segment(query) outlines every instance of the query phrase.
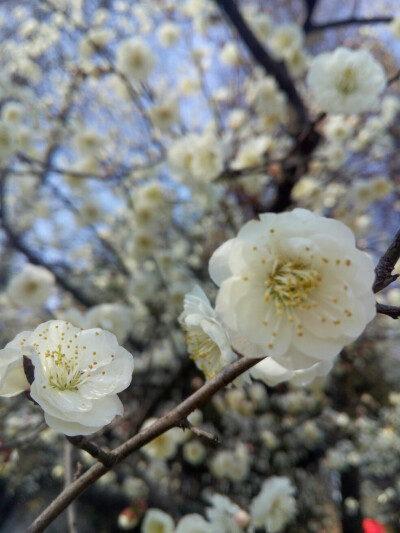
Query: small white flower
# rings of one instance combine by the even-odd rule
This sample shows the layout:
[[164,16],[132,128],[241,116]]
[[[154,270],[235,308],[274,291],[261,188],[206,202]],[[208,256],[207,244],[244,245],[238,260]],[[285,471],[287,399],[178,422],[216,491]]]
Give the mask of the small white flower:
[[183,457],[189,464],[197,466],[203,462],[207,453],[206,449],[202,443],[198,440],[194,439],[186,443],[183,447]]
[[161,45],[165,47],[169,47],[175,44],[179,39],[181,35],[181,28],[176,24],[172,22],[168,21],[160,25],[157,31],[157,37]]
[[126,306],[119,304],[103,304],[93,307],[86,313],[85,320],[85,328],[101,328],[111,332],[117,337],[119,343],[124,343],[132,327],[132,322],[130,313],[131,309]]
[[173,533],[174,529],[174,522],[170,515],[161,510],[152,508],[146,512],[141,528],[141,533]]
[[334,52],[321,54],[314,58],[307,77],[307,82],[317,105],[323,110],[332,113],[341,113],[352,114],[371,110],[377,105],[378,97],[386,85],[386,75],[382,67],[369,52],[362,50],[351,50],[340,46]]
[[242,533],[243,529],[237,524],[236,517],[241,511],[240,507],[232,502],[229,498],[219,494],[215,494],[207,498],[213,506],[206,509],[206,515],[218,533]]
[[201,288],[196,286],[190,293],[186,294],[184,301],[184,310],[178,320],[186,332],[186,338],[189,352],[196,365],[204,374],[208,378],[212,378],[225,366],[237,358],[232,351],[229,339],[224,329],[216,318],[215,312],[211,306],[207,297]]
[[154,68],[156,61],[154,54],[148,45],[140,38],[138,37],[122,42],[117,51],[116,58],[117,68],[131,80],[141,82],[145,82]]
[[75,134],[73,142],[75,147],[79,153],[85,156],[90,155],[96,155],[104,144],[104,140],[94,129],[90,128],[85,128]]
[[301,49],[304,41],[304,33],[298,24],[289,23],[276,27],[271,36],[268,40],[268,44],[272,51],[274,56],[278,59],[283,59],[287,53],[291,50]]
[[185,180],[195,180],[199,182],[208,183],[215,179],[222,172],[224,163],[224,155],[222,146],[220,142],[213,134],[207,132],[201,135],[190,134],[174,142],[169,149],[168,154],[168,158],[172,171],[176,173],[178,178]]
[[280,365],[290,370],[304,370],[321,361],[332,359],[345,346],[360,336],[367,324],[375,315],[375,300],[372,290],[374,278],[374,268],[371,259],[364,253],[356,249],[354,236],[350,229],[340,222],[315,215],[305,209],[296,209],[292,212],[280,214],[261,214],[258,220],[250,221],[243,226],[237,237],[229,240],[214,252],[209,265],[211,277],[220,287],[216,302],[216,315],[226,327],[233,347],[243,355],[250,357],[272,356]]
[[55,280],[53,274],[43,267],[37,266],[30,264],[26,264],[21,271],[12,278],[9,284],[7,291],[9,298],[19,306],[37,308],[43,306],[54,290],[55,284]]
[[[133,358],[125,349],[118,345],[117,340],[111,333],[99,329],[83,330],[62,321],[50,321],[40,325],[32,332],[25,332],[20,334],[0,352],[0,360],[11,362],[0,382],[0,391],[5,395],[11,395],[24,390],[22,356],[26,355],[30,358],[34,367],[34,379],[31,385],[31,397],[44,409],[46,423],[52,428],[67,435],[84,435],[93,433],[112,421],[116,415],[123,415],[123,406],[117,395],[130,384],[133,370]],[[14,391],[10,391],[12,380],[15,381]],[[19,344],[19,362],[15,352]]]
[[[165,460],[173,458],[177,452],[180,434],[181,434],[181,430],[177,428],[173,428],[158,436],[143,447],[142,450],[147,456],[153,459],[165,459]],[[150,418],[143,423],[142,429],[145,429],[151,426],[157,419],[155,418]]]
[[205,520],[201,515],[193,513],[195,514],[190,514],[183,517],[180,520],[174,533],[217,533],[210,523]]
[[12,341],[8,343],[4,349],[0,350],[0,396],[9,397],[14,396],[24,391],[29,389],[30,386],[25,375],[23,367],[23,362],[21,346],[23,346],[25,338],[32,332],[22,332],[15,337]]
[[265,481],[259,494],[253,500],[250,507],[251,515],[251,523],[257,528],[263,526],[268,533],[280,533],[292,519],[296,513],[296,502],[293,496],[295,489],[288,478],[274,476]]
[[173,97],[168,97],[163,101],[149,110],[149,115],[152,122],[160,131],[168,131],[179,119],[179,104],[177,98]]

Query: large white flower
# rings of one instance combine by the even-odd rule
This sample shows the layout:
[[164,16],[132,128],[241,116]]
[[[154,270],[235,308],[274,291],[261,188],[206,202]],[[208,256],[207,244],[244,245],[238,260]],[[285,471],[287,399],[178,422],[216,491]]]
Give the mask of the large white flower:
[[353,50],[343,47],[339,47],[334,52],[321,54],[315,57],[311,65],[307,78],[307,82],[316,103],[322,110],[333,113],[341,113],[352,114],[372,110],[378,104],[378,97],[386,85],[386,75],[383,68],[367,50]]
[[259,494],[253,500],[250,507],[251,515],[251,524],[257,528],[262,527],[269,533],[280,533],[292,519],[296,512],[296,502],[293,496],[295,489],[288,478],[274,476],[265,481]]
[[371,288],[374,280],[374,268],[371,259],[364,253],[356,249],[354,236],[350,229],[340,222],[315,215],[305,209],[296,209],[292,212],[280,214],[262,214],[259,219],[246,223],[241,229],[237,237],[229,240],[215,251],[210,261],[210,274],[215,283],[221,286],[216,301],[216,313],[228,330],[233,347],[247,357],[272,356],[282,366],[291,370],[304,370],[323,360],[332,359],[342,348],[360,335],[369,321],[375,316],[375,299]]
[[224,366],[238,358],[232,351],[229,339],[223,326],[219,323],[207,297],[201,288],[197,286],[186,295],[184,301],[184,310],[178,320],[186,332],[186,338],[189,352],[196,365],[204,374],[208,378],[213,378]]
[[23,355],[29,357],[34,367],[34,376],[30,392],[32,398],[44,409],[46,423],[52,428],[67,435],[84,435],[93,433],[112,421],[115,416],[123,414],[123,406],[117,394],[126,388],[131,382],[133,367],[133,356],[118,344],[116,337],[111,333],[98,329],[82,330],[62,321],[50,321],[40,325],[32,332],[25,332],[20,334],[0,352],[0,360],[9,361],[10,365],[6,368],[0,383],[0,394],[10,396],[28,388],[22,364]]

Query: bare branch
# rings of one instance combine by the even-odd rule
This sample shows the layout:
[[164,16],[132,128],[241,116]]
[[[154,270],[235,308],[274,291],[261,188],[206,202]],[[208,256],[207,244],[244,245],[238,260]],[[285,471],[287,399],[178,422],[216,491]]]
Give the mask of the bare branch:
[[[224,368],[220,373],[167,414],[114,450],[110,454],[116,457],[116,464],[121,462],[132,453],[165,432],[176,426],[198,407],[211,398],[214,394],[262,360],[263,358],[252,359],[243,357]],[[107,472],[110,468],[101,463],[97,463],[62,491],[58,497],[48,506],[26,531],[26,533],[40,533],[50,524],[86,489]]]
[[304,30],[308,33],[345,26],[354,25],[364,25],[384,23],[390,23],[394,17],[386,16],[380,16],[382,17],[361,18],[355,17],[351,17],[344,19],[337,20],[319,24],[312,24],[310,21],[306,28],[304,25]]
[[229,20],[236,30],[257,63],[263,67],[266,72],[275,78],[280,88],[287,96],[289,101],[295,109],[302,127],[308,125],[309,121],[307,110],[293,82],[288,73],[284,63],[275,61],[259,41],[246,23],[233,0],[214,0],[220,9],[224,12]]
[[188,429],[194,433],[194,434],[207,440],[213,444],[219,444],[220,442],[217,435],[208,432],[192,425],[186,417],[185,419],[181,420],[177,425],[177,427],[184,429],[182,430]]
[[373,287],[374,293],[380,292],[391,283],[397,279],[398,275],[391,275],[396,263],[400,257],[400,230],[398,230],[392,242],[383,256],[381,257],[375,270],[376,278]]

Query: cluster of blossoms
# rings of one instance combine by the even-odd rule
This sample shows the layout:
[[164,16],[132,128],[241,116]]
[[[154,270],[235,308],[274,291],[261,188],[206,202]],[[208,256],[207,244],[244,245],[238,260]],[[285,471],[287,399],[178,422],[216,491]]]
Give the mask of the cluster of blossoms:
[[[242,508],[219,494],[212,496],[204,516],[189,514],[176,523],[166,512],[143,505],[125,514],[146,533],[239,533],[261,529],[269,533],[283,531],[296,515],[293,479],[299,490],[297,507],[315,508],[301,500],[302,489],[313,476],[298,466],[314,450],[328,468],[341,472],[358,461],[354,450],[363,452],[362,467],[383,478],[398,469],[397,409],[381,409],[379,417],[388,427],[365,417],[355,422],[352,434],[348,417],[327,412],[334,394],[323,396],[319,382],[331,388],[337,373],[347,371],[335,355],[359,337],[376,312],[371,288],[374,276],[372,261],[357,248],[349,225],[365,247],[376,236],[379,243],[387,238],[375,218],[382,205],[398,212],[396,129],[400,103],[394,83],[377,108],[387,83],[385,71],[370,52],[340,47],[313,57],[313,50],[320,49],[298,24],[277,23],[258,1],[242,2],[240,8],[248,25],[276,62],[283,62],[304,104],[320,143],[305,157],[294,157],[298,146],[291,95],[277,81],[254,64],[244,48],[225,28],[215,3],[203,0],[167,3],[165,18],[161,1],[132,3],[122,0],[107,8],[89,8],[82,2],[42,3],[12,7],[0,22],[0,33],[19,36],[5,44],[0,79],[0,151],[3,230],[12,247],[48,267],[28,265],[12,277],[14,255],[6,253],[1,279],[11,278],[0,300],[4,330],[26,321],[22,332],[0,352],[0,395],[10,397],[24,391],[43,409],[48,426],[66,435],[91,434],[123,412],[117,394],[129,385],[133,367],[132,357],[119,343],[141,352],[134,367],[141,372],[138,386],[126,397],[134,411],[164,387],[181,361],[182,335],[176,328],[176,316],[185,332],[189,356],[208,380],[241,357],[264,359],[213,400],[205,429],[223,434],[223,447],[214,453],[199,439],[174,427],[143,447],[139,462],[145,463],[147,477],[178,501],[190,473],[196,472],[196,504],[213,475],[213,490],[224,493],[228,482],[234,499]],[[18,438],[26,420],[40,420],[39,409],[16,399],[19,410],[4,417],[2,429],[7,440]],[[125,440],[128,431],[146,427],[171,407],[167,400],[137,425],[127,420],[106,433]],[[209,272],[217,287],[215,310],[198,284],[206,279],[205,259],[223,241],[210,260]],[[305,208],[274,216],[282,186],[293,184],[288,202]],[[189,367],[182,393],[203,383],[195,369]],[[323,421],[314,419],[317,397],[326,399]],[[105,478],[114,489],[132,474],[121,469],[117,478]],[[338,430],[344,442],[327,451],[326,444]],[[367,349],[352,363],[361,375]],[[400,35],[399,15],[388,27],[396,38]],[[38,438],[45,448],[52,440],[47,429]],[[50,313],[60,319],[35,326]],[[292,391],[291,385],[311,385],[312,389]],[[370,48],[376,57],[383,57],[379,44]],[[385,380],[397,388],[395,372]],[[54,284],[65,276],[66,291]],[[289,382],[271,393],[264,385],[272,386]],[[313,123],[313,109],[325,112]],[[197,413],[190,422],[196,426],[203,421]],[[297,170],[288,178],[287,162]],[[244,222],[264,210],[258,221]],[[385,66],[390,76],[391,62],[385,55]],[[331,381],[314,379],[331,373]],[[179,395],[178,386],[171,393],[174,401]],[[398,294],[388,295],[398,305]],[[37,6],[40,17],[31,16]]]
[[[296,513],[296,504],[294,496],[295,489],[288,478],[275,476],[268,479],[263,485],[260,492],[252,501],[249,514],[234,503],[228,498],[219,494],[214,494],[208,497],[211,506],[206,509],[207,520],[202,516],[195,513],[183,516],[179,521],[176,528],[173,520],[169,514],[159,509],[151,508],[146,511],[141,527],[142,533],[238,533],[251,532],[261,527],[265,531],[269,533],[281,533],[293,519]],[[140,521],[141,515],[128,509],[122,512],[119,518],[119,526],[125,530],[133,529]]]

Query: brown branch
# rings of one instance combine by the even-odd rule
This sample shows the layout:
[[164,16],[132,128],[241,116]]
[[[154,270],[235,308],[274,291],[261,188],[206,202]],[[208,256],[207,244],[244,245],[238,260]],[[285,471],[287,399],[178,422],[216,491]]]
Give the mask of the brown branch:
[[60,286],[72,295],[75,299],[86,307],[90,307],[99,303],[94,301],[76,287],[69,283],[65,277],[57,273],[54,268],[29,247],[25,243],[20,235],[15,232],[9,219],[5,198],[6,182],[7,178],[6,173],[3,172],[0,176],[0,213],[1,225],[12,247],[25,255],[32,264],[42,266],[48,270],[53,274],[58,285]]
[[390,284],[397,279],[398,275],[392,275],[392,272],[396,264],[400,257],[400,230],[398,230],[392,242],[383,256],[381,257],[375,270],[376,278],[373,287],[374,293],[380,292]]
[[394,319],[398,319],[400,316],[400,308],[395,306],[387,305],[381,303],[377,303],[376,306],[377,313],[383,314],[388,316]]
[[111,452],[107,452],[105,451],[94,443],[88,440],[82,436],[66,436],[67,440],[74,446],[85,451],[89,454],[107,467],[111,468],[116,462],[116,456]]
[[266,72],[275,78],[281,90],[285,93],[296,112],[302,126],[307,126],[309,122],[308,113],[306,108],[283,62],[279,62],[273,59],[269,53],[258,40],[245,21],[233,0],[215,0],[216,3],[225,14],[230,22],[234,27],[256,62],[263,67]]
[[318,24],[314,24],[310,22],[305,27],[304,25],[304,30],[308,33],[329,29],[336,28],[341,26],[356,25],[365,25],[383,23],[390,23],[394,17],[384,16],[379,17],[365,18],[351,17],[334,21],[330,21],[325,23]]
[[[163,417],[150,426],[134,436],[110,453],[116,458],[115,462],[118,464],[135,451],[178,424],[197,408],[213,396],[217,392],[263,359],[263,358],[252,359],[243,357],[224,368],[220,373]],[[59,496],[48,506],[26,531],[26,533],[40,533],[60,515],[79,495],[110,469],[101,463],[96,463],[80,477],[63,490]]]

